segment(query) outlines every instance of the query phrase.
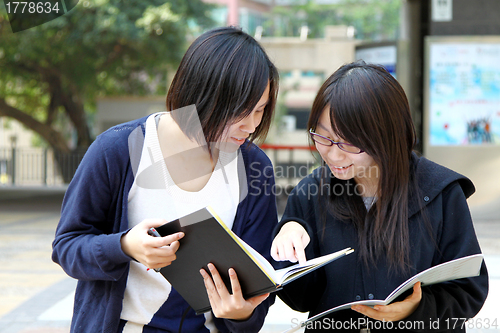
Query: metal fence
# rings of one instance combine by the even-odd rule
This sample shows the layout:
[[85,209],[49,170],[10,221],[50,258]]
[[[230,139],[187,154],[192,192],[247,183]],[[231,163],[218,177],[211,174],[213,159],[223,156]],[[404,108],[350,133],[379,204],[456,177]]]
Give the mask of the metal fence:
[[283,186],[294,186],[303,178],[307,176],[311,171],[319,165],[320,158],[314,146],[292,145],[263,144],[259,147],[263,149],[270,158],[274,167],[276,183]]
[[47,185],[51,186],[56,185],[61,185],[69,182],[83,156],[86,151],[76,151],[68,153],[58,153],[51,149],[43,148],[0,148],[0,185],[13,185],[26,186]]
[[[31,186],[43,185],[50,186],[68,184],[77,168],[86,150],[75,151],[63,154],[55,152],[51,149],[43,148],[0,148],[0,185]],[[295,185],[318,165],[319,158],[314,148],[309,146],[273,145],[265,144],[260,147],[267,153],[273,162],[277,186],[285,188]]]

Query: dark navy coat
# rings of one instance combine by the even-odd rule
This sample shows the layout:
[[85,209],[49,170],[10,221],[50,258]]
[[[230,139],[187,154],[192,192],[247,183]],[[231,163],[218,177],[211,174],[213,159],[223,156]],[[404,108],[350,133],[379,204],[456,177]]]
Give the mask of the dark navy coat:
[[[411,270],[405,274],[390,270],[386,258],[380,258],[376,266],[368,267],[361,262],[356,251],[287,285],[278,293],[279,297],[295,310],[309,313],[310,317],[339,305],[360,300],[375,299],[383,300],[398,286],[412,276],[435,265],[466,256],[481,253],[466,200],[475,190],[471,181],[465,177],[433,162],[413,154],[411,161],[419,189],[419,195],[409,196],[409,225]],[[488,276],[484,262],[479,276],[422,287],[422,299],[416,311],[402,322],[386,323],[371,321],[372,332],[379,328],[383,331],[398,327],[415,329],[427,332],[432,327],[445,331],[464,332],[466,325],[461,328],[463,321],[454,318],[471,318],[479,312],[488,294]],[[283,219],[275,232],[287,221],[297,221],[307,228],[311,241],[306,250],[307,259],[334,252],[349,247],[356,249],[358,245],[357,233],[353,224],[340,221],[329,215],[322,240],[323,223],[318,210],[318,194],[320,169],[316,169],[313,173],[301,181],[289,196]],[[310,332],[320,328],[344,327],[359,332],[359,323],[364,323],[367,319],[351,309],[335,312],[324,319],[323,324],[307,326]],[[430,232],[423,219],[422,210],[426,212],[431,228]]]

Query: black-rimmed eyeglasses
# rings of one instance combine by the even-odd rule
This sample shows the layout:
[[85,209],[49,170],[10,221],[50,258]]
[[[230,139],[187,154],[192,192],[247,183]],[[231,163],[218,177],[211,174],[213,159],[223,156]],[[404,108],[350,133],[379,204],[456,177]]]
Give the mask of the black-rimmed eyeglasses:
[[338,148],[348,153],[359,154],[363,152],[365,152],[364,151],[357,147],[353,145],[348,143],[336,142],[328,138],[323,136],[316,133],[311,129],[310,128],[309,133],[313,141],[319,144],[327,146],[333,146],[334,144],[338,146]]

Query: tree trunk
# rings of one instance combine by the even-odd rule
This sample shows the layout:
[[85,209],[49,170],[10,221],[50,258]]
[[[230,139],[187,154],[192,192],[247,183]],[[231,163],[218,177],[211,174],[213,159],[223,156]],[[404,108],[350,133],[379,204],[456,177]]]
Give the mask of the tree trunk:
[[41,136],[51,147],[54,151],[54,157],[61,175],[63,179],[64,183],[69,183],[71,180],[88,146],[86,147],[78,147],[72,150],[69,148],[63,136],[49,125],[42,123],[18,109],[7,104],[4,99],[0,99],[0,116],[5,116],[15,119]]
[[51,96],[51,102],[48,109],[47,116],[47,123],[50,124],[54,118],[54,113],[58,106],[63,106],[64,110],[71,122],[72,122],[77,133],[77,147],[82,148],[86,148],[91,144],[92,140],[90,136],[90,131],[87,123],[86,116],[82,99],[78,90],[69,83],[64,85],[65,89],[63,87],[61,74],[56,71],[45,71],[43,74],[44,81],[48,83],[49,87],[49,92]]
[[75,89],[71,89],[70,92],[62,90],[61,95],[62,104],[64,108],[66,113],[73,124],[75,129],[77,133],[77,147],[82,148],[87,148],[91,144],[92,140],[90,135],[90,131],[88,126],[83,102],[79,93]]
[[[13,118],[22,123],[23,125],[37,133],[51,146],[54,151],[54,157],[65,184],[70,182],[83,155],[92,141],[89,128],[87,122],[83,102],[76,88],[69,83],[63,85],[62,75],[57,70],[36,66],[33,68],[24,66],[23,69],[28,71],[41,73],[43,79],[48,85],[48,93],[51,99],[47,111],[46,123],[42,123],[26,113],[6,103],[5,99],[0,99],[0,116],[5,116]],[[70,149],[67,142],[62,134],[53,128],[52,124],[58,109],[62,105],[66,114],[75,128],[77,135],[76,149]]]
[[0,98],[0,116],[4,116],[9,117],[15,119],[21,123],[28,128],[39,134],[48,144],[56,150],[62,152],[68,153],[70,150],[62,134],[57,131],[50,126],[41,122],[40,122],[31,116],[16,108],[11,106],[6,103],[5,99]]

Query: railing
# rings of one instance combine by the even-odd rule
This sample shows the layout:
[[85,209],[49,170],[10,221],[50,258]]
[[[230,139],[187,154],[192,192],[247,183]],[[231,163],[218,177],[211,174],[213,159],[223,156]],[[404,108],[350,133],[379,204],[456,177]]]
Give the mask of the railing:
[[42,148],[0,148],[0,185],[29,186],[45,185],[50,186],[66,184],[73,176],[75,171],[85,152],[86,151],[76,151],[69,153],[55,153],[52,149]]
[[292,145],[261,144],[260,148],[263,149],[270,158],[273,164],[275,172],[276,183],[282,186],[295,186],[300,180],[308,175],[314,168],[318,166],[320,160],[317,151],[314,146]]
[[[31,186],[43,185],[50,186],[68,184],[86,151],[79,151],[66,154],[56,153],[51,149],[43,148],[16,148],[0,148],[0,185]],[[314,146],[264,144],[260,146],[272,160],[275,172],[276,183],[283,188],[295,186],[299,181],[310,173],[312,169],[318,165],[319,158]]]
[[259,147],[263,149],[270,158],[274,166],[276,186],[273,192],[276,196],[278,213],[281,217],[285,208],[288,196],[297,183],[305,177],[315,168],[319,165],[320,158],[314,146],[285,145],[267,144],[263,144]]

